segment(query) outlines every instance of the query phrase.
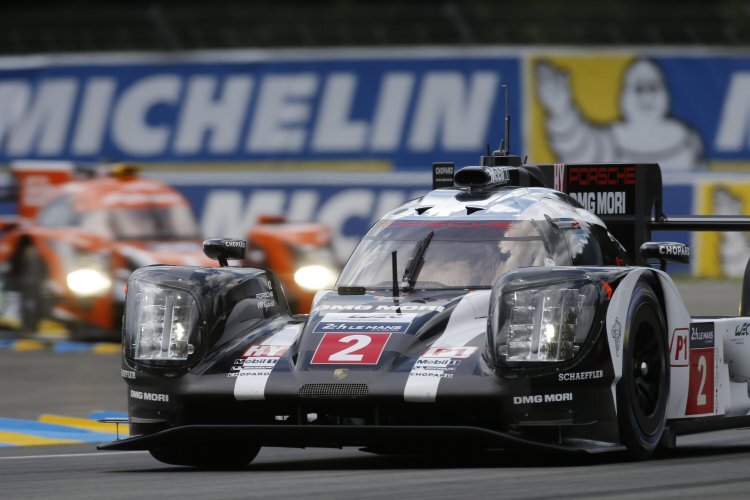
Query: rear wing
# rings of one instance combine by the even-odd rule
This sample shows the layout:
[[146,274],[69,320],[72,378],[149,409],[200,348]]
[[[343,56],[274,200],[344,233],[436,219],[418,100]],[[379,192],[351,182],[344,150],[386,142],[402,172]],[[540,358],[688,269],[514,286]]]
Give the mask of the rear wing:
[[709,216],[691,215],[669,216],[663,213],[661,172],[658,163],[645,164],[564,164],[538,165],[545,186],[565,193],[576,199],[586,209],[598,215],[605,223],[610,231],[625,247],[638,265],[645,265],[640,254],[641,244],[652,240],[651,234],[653,230],[676,231],[750,231],[750,217],[734,216]]

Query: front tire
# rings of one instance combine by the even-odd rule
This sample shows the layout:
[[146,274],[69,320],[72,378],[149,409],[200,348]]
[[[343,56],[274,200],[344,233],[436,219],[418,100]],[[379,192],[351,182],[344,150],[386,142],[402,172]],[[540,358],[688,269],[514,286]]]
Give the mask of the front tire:
[[152,449],[148,452],[158,461],[171,465],[216,468],[240,468],[246,466],[256,457],[260,450],[260,446],[250,445],[239,443],[221,444],[196,444],[189,447],[173,447]]
[[665,429],[667,403],[669,391],[669,370],[666,325],[660,302],[651,287],[645,281],[639,281],[631,295],[623,342],[623,368],[622,377],[617,386],[617,399],[618,421],[621,442],[626,446],[630,457],[637,459],[645,459],[651,456],[657,448]]
[[49,297],[44,285],[47,275],[46,265],[37,249],[32,246],[27,246],[22,252],[19,278],[20,282],[21,303],[20,307],[21,325],[22,331],[27,334],[37,334],[41,321],[47,316]]

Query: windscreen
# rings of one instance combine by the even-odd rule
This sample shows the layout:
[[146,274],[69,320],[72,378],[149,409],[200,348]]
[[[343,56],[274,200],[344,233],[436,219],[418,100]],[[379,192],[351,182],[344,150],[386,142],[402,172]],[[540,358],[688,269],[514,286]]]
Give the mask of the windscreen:
[[173,205],[171,206],[155,206],[118,208],[88,212],[84,217],[82,223],[83,227],[96,233],[113,239],[142,240],[198,239],[200,236],[195,219],[189,206],[185,205]]
[[424,261],[414,283],[415,289],[466,288],[489,288],[503,274],[513,269],[524,267],[550,265],[569,265],[568,253],[553,254],[539,230],[539,225],[546,222],[528,221],[454,221],[383,221],[371,229],[352,255],[341,275],[337,286],[362,286],[368,288],[390,288],[392,284],[392,252],[397,251],[397,275],[400,281],[408,264],[420,242],[428,237],[428,243],[423,253]]

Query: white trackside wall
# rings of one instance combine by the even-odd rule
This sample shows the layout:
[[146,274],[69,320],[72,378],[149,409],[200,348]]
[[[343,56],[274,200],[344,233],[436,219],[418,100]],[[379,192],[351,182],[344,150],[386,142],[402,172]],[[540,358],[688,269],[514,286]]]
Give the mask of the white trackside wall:
[[606,324],[610,352],[614,366],[615,378],[612,385],[612,392],[616,402],[616,385],[623,373],[624,330],[631,295],[638,280],[644,273],[654,273],[658,278],[662,288],[665,302],[670,365],[670,386],[667,413],[667,419],[689,418],[721,415],[732,416],[747,415],[750,411],[750,397],[748,393],[750,377],[750,318],[743,317],[721,318],[691,318],[670,276],[660,271],[645,269],[636,269],[625,277],[613,295],[607,315]]

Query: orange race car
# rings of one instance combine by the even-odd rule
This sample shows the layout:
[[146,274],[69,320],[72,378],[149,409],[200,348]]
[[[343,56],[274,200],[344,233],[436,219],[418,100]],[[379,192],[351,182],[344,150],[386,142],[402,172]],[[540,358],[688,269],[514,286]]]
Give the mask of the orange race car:
[[[198,226],[188,202],[177,190],[159,181],[139,177],[137,166],[122,164],[105,169],[85,169],[68,162],[17,162],[10,167],[17,185],[18,216],[0,221],[0,276],[2,280],[0,299],[0,322],[5,326],[35,334],[47,324],[62,324],[74,338],[109,336],[119,338],[126,281],[133,269],[152,264],[213,265],[203,254]],[[338,271],[330,246],[330,230],[321,224],[288,224],[278,221],[267,221],[254,227],[248,234],[250,241],[247,263],[268,266],[278,273],[297,312],[306,312],[315,291],[332,285]]]
[[267,267],[273,270],[282,282],[287,300],[292,311],[303,313],[309,312],[313,297],[318,290],[331,288],[337,279],[340,269],[332,248],[332,233],[330,228],[322,224],[314,222],[287,222],[283,217],[271,216],[261,216],[256,224],[247,233],[248,248],[244,264],[253,267]]

